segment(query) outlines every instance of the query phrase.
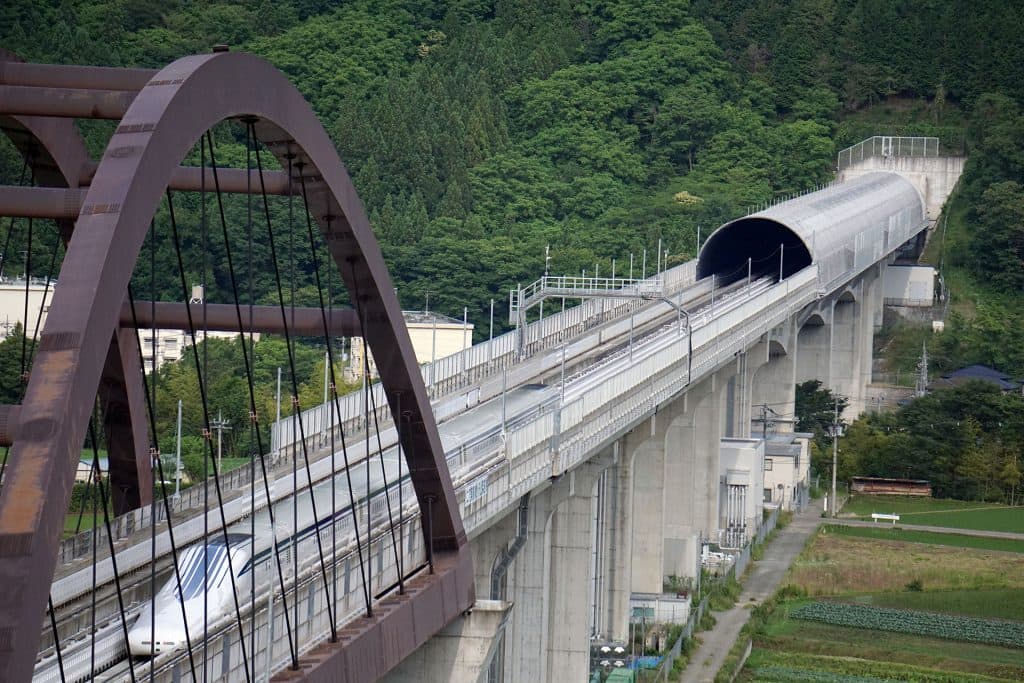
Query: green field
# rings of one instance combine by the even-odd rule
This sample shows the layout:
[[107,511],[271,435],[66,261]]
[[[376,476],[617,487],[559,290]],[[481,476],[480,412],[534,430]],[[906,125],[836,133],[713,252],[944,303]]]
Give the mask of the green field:
[[[1024,648],[982,643],[995,632],[997,643],[1005,640],[996,620],[1024,623],[1024,544],[1007,540],[881,528],[828,526],[815,536],[791,567],[783,591],[753,612],[750,632],[755,648],[738,681],[769,683],[894,683],[905,680],[920,683],[989,683],[1024,680]],[[833,600],[852,604],[847,608],[823,609]],[[983,634],[973,620],[985,620]],[[922,501],[908,501],[920,510]],[[913,610],[896,613],[887,610]]]
[[869,520],[871,513],[888,513],[900,515],[900,523],[918,525],[1024,533],[1024,507],[982,503],[966,501],[894,496],[868,496],[854,495],[841,510],[843,515]]
[[905,542],[959,547],[1020,553],[1024,553],[1024,540],[974,536],[970,536],[962,534],[909,530],[887,524],[880,524],[871,527],[827,525],[827,533],[843,536]]

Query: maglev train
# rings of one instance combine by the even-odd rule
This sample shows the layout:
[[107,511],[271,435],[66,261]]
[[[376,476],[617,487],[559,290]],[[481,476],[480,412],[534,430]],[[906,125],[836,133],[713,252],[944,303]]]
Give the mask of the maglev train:
[[[211,628],[225,617],[234,614],[236,594],[240,606],[249,605],[253,589],[259,591],[271,581],[277,586],[276,563],[271,564],[275,550],[269,510],[264,508],[251,517],[229,525],[227,532],[213,532],[206,543],[191,545],[178,555],[177,576],[173,573],[154,598],[144,605],[128,634],[129,651],[132,655],[146,657],[175,650],[186,645],[186,623],[188,640],[195,644],[203,642],[205,624]],[[335,499],[331,500],[331,481],[322,482],[314,487],[312,497],[308,489],[299,493],[296,503],[290,498],[274,503],[274,510],[277,529],[277,552],[286,572],[292,573],[295,552],[299,556],[300,572],[318,558],[315,537],[349,514],[351,506],[343,473],[332,480],[336,488]],[[372,495],[383,490],[384,475],[381,471],[379,460],[374,459],[368,477],[365,466],[352,468],[352,483],[360,500],[365,496],[367,477]],[[389,457],[386,452],[384,459],[389,485],[397,476],[397,453]],[[317,515],[312,513],[315,499]],[[181,590],[177,589],[180,575]]]
[[[182,590],[178,589],[177,579],[173,578],[162,587],[153,600],[146,603],[138,619],[128,633],[129,652],[135,656],[149,656],[171,651],[184,646],[186,642],[186,630],[183,624],[188,623],[188,638],[195,644],[202,636],[204,617],[208,623],[214,623],[223,615],[234,609],[230,574],[234,574],[235,582],[240,595],[249,595],[253,578],[252,535],[232,533],[212,539],[205,544],[194,545],[183,551],[178,560]],[[156,638],[151,637],[154,625]],[[181,606],[184,605],[184,621]]]
[[[240,605],[250,604],[254,588],[260,596],[270,582],[278,589],[277,567],[273,562],[274,536],[268,508],[263,508],[252,516],[230,525],[227,534],[216,532],[206,542],[190,546],[179,554],[177,566],[181,581],[181,592],[174,572],[153,599],[144,605],[128,634],[129,652],[134,656],[145,657],[167,653],[186,646],[186,622],[189,639],[194,645],[203,641],[204,622],[210,627],[235,612],[231,572]],[[296,497],[279,500],[273,507],[277,529],[277,553],[290,575],[295,552],[299,557],[300,571],[319,559],[314,537],[329,530],[349,514],[351,506],[346,475],[343,471],[334,477],[302,492]],[[440,425],[439,432],[446,452],[482,441],[500,430],[501,402],[491,401]],[[395,487],[399,472],[398,450],[392,446],[383,453],[384,472],[380,460],[373,457],[369,469],[364,462],[353,465],[348,474],[357,501],[383,491],[385,479],[390,487]],[[534,410],[553,397],[550,388],[542,385],[529,385],[508,392],[506,409],[510,422]],[[403,481],[408,477],[404,462],[401,469]],[[324,544],[325,553],[329,553],[329,543]],[[299,488],[305,483],[300,475]],[[315,500],[317,515],[313,514]]]

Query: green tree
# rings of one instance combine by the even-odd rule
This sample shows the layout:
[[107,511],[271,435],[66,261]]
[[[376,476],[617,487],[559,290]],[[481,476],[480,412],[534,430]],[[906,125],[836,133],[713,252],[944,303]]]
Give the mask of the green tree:
[[974,257],[974,266],[980,277],[987,279],[1004,292],[1024,293],[1024,187],[1012,180],[991,184],[982,194],[979,202],[975,204],[974,211],[977,218],[977,229],[973,236],[971,245]]

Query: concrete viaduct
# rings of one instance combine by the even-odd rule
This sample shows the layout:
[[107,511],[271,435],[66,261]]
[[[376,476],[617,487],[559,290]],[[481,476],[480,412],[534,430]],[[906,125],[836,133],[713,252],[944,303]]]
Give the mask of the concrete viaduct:
[[[813,378],[850,399],[850,416],[863,411],[872,365],[872,337],[881,321],[885,272],[897,249],[926,233],[960,174],[963,158],[932,155],[887,157],[874,152],[844,166],[836,183],[724,224],[706,240],[697,259],[639,282],[544,282],[536,291],[562,297],[588,288],[587,302],[422,368],[472,551],[476,606],[452,622],[386,676],[386,681],[586,681],[593,640],[626,641],[636,595],[661,595],[668,577],[694,577],[699,571],[701,538],[739,547],[751,539],[761,521],[766,444],[755,424],[755,407],[767,403],[779,416],[793,416],[795,384]],[[372,420],[357,395],[346,402],[337,420],[322,406],[275,425],[274,448],[282,468],[297,454],[294,419],[301,419],[307,445],[324,450],[332,429],[366,427]],[[335,548],[346,615],[360,612],[350,533],[354,525],[377,525],[383,518],[383,493],[356,502]],[[248,655],[267,662],[267,673],[284,668],[287,646],[274,638],[273,592],[250,614],[259,647]],[[326,610],[311,564],[291,579],[291,598],[308,602],[308,643],[325,638]],[[73,546],[58,569],[51,593],[55,605],[73,605],[87,593],[90,567],[77,563]],[[122,574],[146,566],[150,555],[146,508],[125,516],[122,537],[140,548],[134,565],[131,545],[118,555]],[[227,623],[210,630],[216,674],[235,681],[246,667]],[[394,584],[397,559],[382,534],[368,545],[374,590]],[[382,392],[374,402],[382,425],[381,438],[365,450],[394,454],[396,437]],[[183,676],[183,654],[168,653],[149,663],[157,680],[177,681]],[[410,531],[401,545],[402,558],[411,564],[424,559],[422,535]],[[238,480],[242,503],[225,511],[228,524],[251,513],[245,491],[255,483]],[[271,498],[278,501],[291,494],[291,478],[275,469]],[[409,485],[403,483],[407,524],[419,524],[419,507]],[[179,544],[202,539],[202,527],[178,527]],[[331,471],[313,464],[311,476],[327,477]],[[785,439],[788,423],[781,419],[777,429]],[[101,565],[101,582],[109,579],[109,566]],[[223,522],[209,513],[211,529]]]

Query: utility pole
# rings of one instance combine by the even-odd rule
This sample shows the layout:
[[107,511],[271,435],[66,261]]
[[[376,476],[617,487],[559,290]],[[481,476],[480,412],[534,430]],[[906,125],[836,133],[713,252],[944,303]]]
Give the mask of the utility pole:
[[175,500],[178,501],[180,490],[181,464],[181,436],[182,414],[182,400],[178,400],[177,417],[176,440],[176,447],[175,451],[176,457],[175,480]]
[[923,396],[927,393],[928,375],[928,358],[926,342],[923,342],[922,351],[922,355],[917,367],[918,371],[918,376],[915,393],[915,396],[919,397]]
[[222,435],[225,430],[231,431],[230,422],[222,419],[222,415],[220,411],[218,411],[218,417],[211,425],[212,429],[216,430],[218,434],[217,443],[217,471],[219,474],[221,470],[222,452]]
[[755,418],[754,422],[760,422],[762,426],[762,439],[766,440],[768,427],[770,426],[774,427],[775,422],[771,420],[768,415],[769,413],[776,414],[775,411],[770,408],[766,402],[760,405],[761,414],[761,418]]
[[837,396],[834,406],[834,421],[829,427],[829,433],[832,438],[833,453],[832,470],[832,478],[830,510],[830,517],[837,517],[837,447],[838,439],[842,434],[842,426],[839,420],[839,401]]

